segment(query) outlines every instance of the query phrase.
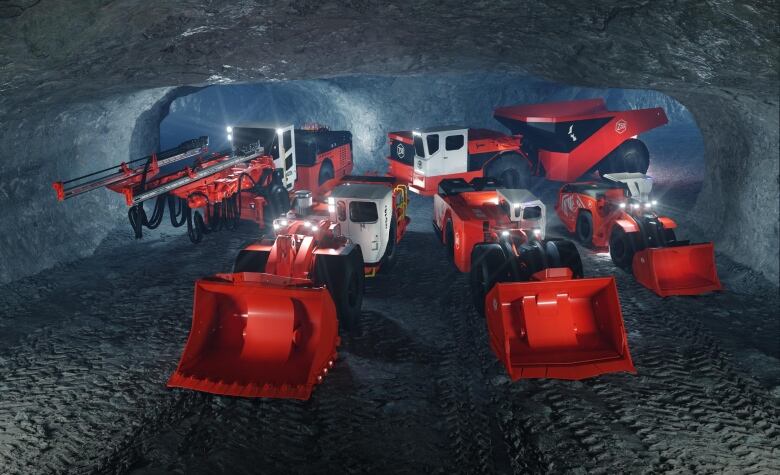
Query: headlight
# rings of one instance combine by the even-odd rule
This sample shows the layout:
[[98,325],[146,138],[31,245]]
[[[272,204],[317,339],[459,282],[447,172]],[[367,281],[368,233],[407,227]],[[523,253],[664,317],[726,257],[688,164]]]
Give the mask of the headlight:
[[501,232],[501,236],[504,237],[508,237],[510,235],[509,231],[508,231],[505,230]]
[[274,224],[273,222],[273,229],[275,230],[279,230],[280,228],[279,224],[275,222]]
[[280,128],[275,130],[278,135],[282,135],[283,134],[283,130]]
[[335,203],[335,199],[333,197],[329,197],[328,199],[327,197],[327,203],[330,205],[334,205]]
[[533,231],[534,236],[538,238],[541,237],[541,229],[539,228],[534,228]]
[[620,203],[619,206],[621,209],[625,209],[626,207],[626,203]]
[[632,204],[632,208],[635,209],[637,209],[641,206],[637,203],[633,203],[635,204]]
[[231,126],[227,126],[226,129],[227,133],[230,134],[232,133],[233,129]]
[[651,202],[653,206],[656,206],[658,204],[657,200],[652,200]]
[[287,226],[288,224],[288,223],[287,219],[283,219],[279,221],[279,224],[282,226]]
[[311,223],[308,221],[304,221],[304,226],[308,228],[311,227]]
[[233,139],[233,137],[231,133],[228,133],[227,137],[228,141],[232,141]]
[[652,207],[652,203],[650,202],[646,202],[644,207],[648,209]]
[[315,225],[314,225],[311,227],[312,231],[316,231],[315,232],[319,230],[319,227]]

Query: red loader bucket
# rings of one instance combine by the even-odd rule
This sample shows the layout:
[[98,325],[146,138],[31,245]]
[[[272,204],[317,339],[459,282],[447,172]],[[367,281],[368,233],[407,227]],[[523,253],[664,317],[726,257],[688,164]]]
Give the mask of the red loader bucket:
[[243,273],[196,281],[192,327],[181,361],[168,382],[168,387],[179,387],[217,394],[247,397],[264,397],[308,399],[314,387],[332,366],[339,340],[335,305],[326,289],[273,285],[261,282],[265,274]]
[[[568,272],[566,279],[496,284],[486,296],[486,318],[493,351],[505,366],[512,380],[535,378],[548,378],[578,380],[606,373],[624,371],[636,373],[629,352],[616,285],[613,277],[581,279],[571,279]],[[550,275],[559,269],[548,269],[546,274]]]
[[675,295],[696,295],[712,291],[722,290],[722,286],[717,275],[714,256],[714,247],[712,243],[690,245],[659,248],[650,248],[637,252],[634,256],[632,264],[633,272],[637,281],[657,294],[663,297]]

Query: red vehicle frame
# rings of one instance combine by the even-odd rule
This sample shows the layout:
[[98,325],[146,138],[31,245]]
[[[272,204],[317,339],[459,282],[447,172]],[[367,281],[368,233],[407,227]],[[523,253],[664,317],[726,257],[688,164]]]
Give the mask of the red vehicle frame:
[[678,224],[672,219],[655,213],[657,202],[646,196],[633,196],[626,185],[612,181],[590,182],[565,184],[560,190],[555,210],[568,231],[576,235],[582,244],[601,250],[608,248],[613,261],[617,266],[631,270],[639,282],[661,296],[682,295],[695,295],[722,289],[715,266],[713,243],[692,244],[687,241],[678,240],[675,233]]
[[[410,190],[428,196],[436,194],[438,185],[442,180],[460,178],[469,181],[474,178],[491,177],[499,179],[509,188],[528,188],[530,176],[542,176],[549,180],[567,182],[596,170],[603,174],[618,172],[647,172],[650,158],[647,147],[636,137],[641,133],[667,123],[668,119],[662,108],[621,111],[609,111],[603,99],[584,100],[514,106],[497,108],[493,116],[511,131],[512,136],[489,130],[448,127],[389,133],[390,151],[388,158],[388,173],[410,184]],[[432,153],[415,140],[434,135],[438,145],[438,135],[449,137],[459,132],[467,135],[468,147],[465,162],[462,153],[454,153],[457,158],[450,157],[437,145]]]

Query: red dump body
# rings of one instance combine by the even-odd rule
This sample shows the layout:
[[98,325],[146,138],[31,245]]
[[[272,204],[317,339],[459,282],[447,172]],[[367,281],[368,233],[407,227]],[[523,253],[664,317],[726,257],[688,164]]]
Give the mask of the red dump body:
[[594,99],[501,107],[494,110],[494,117],[511,130],[512,134],[519,134],[532,140],[538,149],[538,159],[545,172],[545,179],[564,182],[575,180],[594,167],[602,159],[626,140],[641,133],[667,123],[668,119],[662,108],[616,111],[608,110],[603,99]]
[[513,282],[496,284],[486,297],[485,314],[490,337],[491,348],[506,368],[512,380],[533,378],[582,379],[606,373],[624,371],[636,373],[629,351],[616,285],[613,277],[581,279],[572,279],[571,270],[558,268],[536,273],[533,281],[520,283]]

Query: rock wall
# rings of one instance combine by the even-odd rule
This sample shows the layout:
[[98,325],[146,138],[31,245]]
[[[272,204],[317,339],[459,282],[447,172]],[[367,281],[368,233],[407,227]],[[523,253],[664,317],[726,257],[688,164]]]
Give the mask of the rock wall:
[[69,261],[91,254],[109,230],[126,219],[126,207],[121,196],[102,189],[59,203],[51,186],[52,182],[84,174],[144,155],[157,148],[159,137],[158,125],[173,97],[167,89],[156,89],[105,100],[51,108],[44,110],[25,110],[18,121],[6,118],[1,122],[3,133],[0,137],[0,149],[5,152],[0,164],[0,220],[3,230],[0,234],[0,283],[35,273],[59,263]]
[[[57,114],[81,114],[85,124],[102,115],[100,104],[159,88],[258,81],[324,78],[347,74],[398,75],[480,71],[510,71],[528,73],[552,81],[583,86],[655,89],[678,99],[698,118],[707,148],[705,186],[696,212],[731,216],[727,223],[754,243],[739,250],[720,218],[698,219],[702,226],[714,226],[719,232],[719,242],[737,261],[760,271],[778,283],[778,251],[766,256],[777,244],[777,207],[766,203],[777,202],[778,124],[778,2],[773,0],[735,1],[613,0],[599,2],[527,0],[523,1],[423,0],[390,2],[375,0],[271,0],[264,2],[237,0],[217,2],[194,0],[56,2],[52,0],[20,0],[0,7],[0,127],[5,154],[0,179],[4,190],[14,190],[14,201],[1,197],[10,233],[34,234],[28,228],[27,177],[13,174],[24,167],[50,170],[51,145],[62,145],[54,136],[71,137],[82,130]],[[4,250],[1,275],[12,276],[44,267],[57,259],[42,256],[41,263],[9,263],[12,250]],[[357,100],[344,107],[345,114],[364,112],[368,130],[376,112],[360,108]],[[33,129],[53,137],[32,145]],[[87,145],[75,145],[71,150],[87,151]],[[23,238],[4,237],[10,244]],[[107,112],[112,119],[125,114]],[[29,130],[17,130],[22,121]]]
[[706,179],[690,217],[693,222],[715,241],[717,250],[728,255],[736,261],[758,271],[777,284],[778,277],[780,237],[779,220],[780,206],[780,166],[778,133],[780,129],[778,104],[745,95],[726,97],[703,93],[696,94],[680,94],[680,99],[695,105],[693,112],[705,138],[706,156]]

